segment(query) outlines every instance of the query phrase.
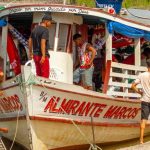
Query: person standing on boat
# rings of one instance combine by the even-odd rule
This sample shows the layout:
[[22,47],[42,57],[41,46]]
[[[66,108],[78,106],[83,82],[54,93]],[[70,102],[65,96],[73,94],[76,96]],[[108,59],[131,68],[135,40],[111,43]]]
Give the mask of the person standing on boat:
[[[79,34],[75,34],[73,37],[73,41],[74,41],[78,49],[78,56],[76,61],[73,67],[74,69],[74,71],[73,80],[75,84],[78,84],[80,81],[81,79],[81,85],[85,88],[91,90],[93,90],[92,82],[93,70],[94,70],[93,61],[95,57],[96,53],[96,50],[88,43],[83,41],[82,36]],[[78,68],[76,67],[79,66]]]
[[[52,23],[52,19],[51,15],[47,14],[45,14],[40,25],[36,26],[31,33],[31,35],[29,39],[29,50],[30,58],[31,60],[33,56],[33,58],[35,63],[36,68],[36,72],[37,76],[41,76],[47,78],[49,78],[50,69],[49,60],[50,54],[49,56],[48,49],[50,48],[49,41],[49,32],[48,27],[50,27]],[[33,47],[33,51],[32,53],[32,49]]]
[[[146,60],[146,61],[148,69],[148,71],[140,74],[136,80],[132,83],[132,88],[135,92],[139,93],[142,97],[141,98],[141,117],[140,132],[140,143],[143,144],[143,140],[145,127],[149,116],[150,114],[150,57]],[[142,88],[142,90],[141,90],[136,87],[139,84],[141,84]],[[150,52],[149,51],[149,56],[150,56]]]

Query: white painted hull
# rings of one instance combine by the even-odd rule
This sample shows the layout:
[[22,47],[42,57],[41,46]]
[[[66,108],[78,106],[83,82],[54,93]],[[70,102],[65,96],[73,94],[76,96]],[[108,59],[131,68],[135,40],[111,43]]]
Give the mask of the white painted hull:
[[[39,140],[43,142],[44,144],[44,149],[64,149],[69,147],[71,150],[71,148],[75,148],[81,146],[81,147],[85,145],[89,144],[86,140],[87,138],[91,144],[93,142],[92,135],[92,130],[90,125],[77,125],[86,136],[86,138],[81,135],[74,125],[70,124],[61,123],[55,122],[35,121],[34,122],[33,120],[32,125],[35,130],[34,131],[37,136],[38,136]],[[112,127],[99,126],[95,127],[95,134],[96,142],[97,144],[106,143],[118,142],[120,141],[132,139],[140,137],[139,136],[139,128],[135,127]],[[40,146],[36,144],[34,149],[38,149],[39,147]],[[150,128],[148,128],[146,132],[148,133]]]
[[[33,82],[36,84],[29,84],[26,88],[27,93],[21,93],[19,86],[14,86],[10,85],[10,87],[4,90],[4,97],[7,98],[17,93],[22,108],[19,115],[22,119],[20,117],[19,126],[17,129],[17,133],[16,142],[21,144],[28,148],[29,148],[29,134],[31,130],[31,135],[33,150],[38,150],[59,149],[57,148],[64,149],[69,147],[88,144],[93,142],[93,140],[91,117],[92,115],[96,143],[116,142],[140,137],[139,136],[140,106],[140,102],[135,100],[129,100],[117,99],[111,98],[106,95],[99,93],[83,89],[82,87],[77,86],[49,80],[43,78],[35,77]],[[6,113],[1,113],[1,119],[0,126],[9,127],[9,133],[5,134],[6,137],[13,140],[15,132],[16,126],[16,118],[19,110],[15,110],[17,111]],[[25,79],[28,79],[30,72],[26,71]],[[26,117],[28,110],[30,119],[27,122]],[[149,126],[146,130],[145,134],[150,134]],[[27,99],[27,110],[25,107],[25,103]],[[62,106],[66,114],[65,114],[61,108]],[[27,123],[29,126],[29,130],[27,130]],[[8,84],[4,83],[4,88]],[[1,103],[3,98],[1,96]],[[80,109],[84,107],[85,109]],[[73,125],[72,120],[74,123]]]
[[[29,149],[30,148],[29,145],[29,138],[28,133],[26,120],[19,120],[19,125],[17,129],[17,135],[15,141],[16,142]],[[16,122],[17,124],[16,118],[15,120],[5,121],[1,121],[0,124],[1,127],[5,127],[8,128],[9,132],[8,130],[8,133],[5,133],[2,135],[9,139],[13,142],[14,138],[15,138],[16,128]]]

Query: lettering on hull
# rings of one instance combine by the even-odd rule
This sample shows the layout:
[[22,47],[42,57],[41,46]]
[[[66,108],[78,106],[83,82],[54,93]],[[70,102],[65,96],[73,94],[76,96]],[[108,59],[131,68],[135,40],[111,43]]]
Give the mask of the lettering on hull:
[[14,94],[16,95],[6,97],[0,98],[0,113],[8,113],[17,111],[20,110],[18,109],[23,110],[23,107],[19,99],[18,95]]
[[53,12],[66,12],[70,13],[85,14],[89,14],[88,10],[83,9],[79,8],[72,8],[58,7],[16,7],[18,8],[13,8],[9,10],[9,14],[19,13],[24,12],[48,12],[46,11]]
[[115,105],[110,105],[103,103],[90,102],[86,101],[82,101],[74,99],[69,99],[60,97],[52,96],[49,100],[47,94],[43,90],[40,95],[40,96],[39,100],[45,104],[45,108],[44,106],[43,111],[45,113],[54,113],[61,114],[78,116],[91,117],[91,116],[96,118],[100,117],[104,119],[133,119],[139,114],[140,110],[140,108],[136,107],[131,107]]

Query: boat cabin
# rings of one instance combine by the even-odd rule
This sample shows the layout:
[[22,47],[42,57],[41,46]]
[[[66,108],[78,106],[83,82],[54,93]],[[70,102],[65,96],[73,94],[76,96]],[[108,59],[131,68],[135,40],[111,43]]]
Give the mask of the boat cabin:
[[[55,21],[49,29],[50,41],[50,47],[49,51],[50,55],[50,79],[64,83],[73,84],[73,64],[75,63],[77,55],[76,50],[72,37],[76,33],[80,33],[85,41],[89,42],[93,47],[97,48],[97,55],[94,61],[95,65],[95,69],[93,79],[93,85],[96,91],[100,91],[111,96],[129,98],[137,98],[141,97],[130,89],[132,82],[141,71],[146,71],[146,67],[141,65],[141,56],[144,46],[150,42],[150,26],[122,18],[119,15],[115,16],[96,8],[91,9],[84,7],[65,5],[47,5],[26,5],[10,6],[2,10],[0,15],[2,23],[0,29],[0,55],[3,59],[3,65],[1,64],[5,74],[5,81],[16,76],[14,70],[15,66],[19,61],[21,65],[31,65],[33,74],[35,74],[35,70],[33,62],[28,60],[28,39],[33,28],[40,23],[42,18],[45,13],[51,14],[54,21]],[[140,36],[134,36],[123,31],[122,24],[125,28],[139,30],[142,34]],[[142,35],[143,32],[146,35]]]

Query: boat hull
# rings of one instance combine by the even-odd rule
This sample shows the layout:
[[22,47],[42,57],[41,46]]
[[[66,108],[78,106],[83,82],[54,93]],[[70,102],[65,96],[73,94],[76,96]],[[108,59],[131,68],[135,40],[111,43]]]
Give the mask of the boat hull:
[[[70,147],[77,146],[81,146],[93,143],[93,133],[95,137],[95,142],[98,144],[104,143],[117,142],[137,138],[139,137],[140,108],[140,101],[115,98],[109,97],[106,95],[92,91],[87,90],[79,86],[72,85],[46,79],[37,77],[34,77],[34,84],[27,88],[27,91],[32,94],[28,98],[28,102],[30,119],[30,123],[32,130],[32,136],[34,149],[38,150],[40,146],[42,150],[53,149],[64,149]],[[149,134],[149,126],[145,133],[145,135]],[[92,125],[94,128],[94,134],[92,131]],[[32,104],[30,103],[32,98]]]
[[[0,100],[2,105],[0,119],[1,119],[0,126],[8,127],[9,131],[5,136],[13,141],[16,130],[16,125],[17,119],[20,119],[18,123],[17,132],[17,136],[15,140],[29,149],[32,144],[33,150],[37,150],[42,149],[42,150],[55,149],[64,149],[68,147],[77,146],[81,146],[93,143],[93,133],[95,137],[95,141],[97,144],[115,142],[137,138],[139,137],[140,106],[140,101],[134,100],[118,99],[120,98],[108,97],[107,95],[92,91],[87,90],[79,86],[72,85],[34,76],[35,75],[31,75],[29,71],[26,71],[25,76],[25,80],[28,81],[22,88],[18,85],[12,85],[6,88],[7,83],[4,84],[4,96]],[[10,107],[14,105],[11,102],[3,104],[3,100],[15,95],[17,95],[16,103],[15,107]],[[149,126],[145,132],[146,135],[150,133]],[[10,112],[7,110],[10,109]],[[92,129],[93,126],[94,132]]]

